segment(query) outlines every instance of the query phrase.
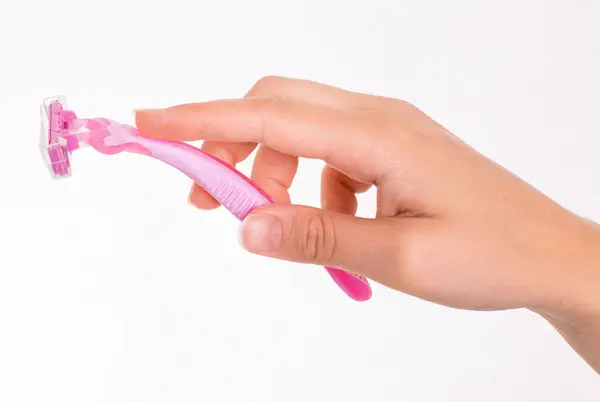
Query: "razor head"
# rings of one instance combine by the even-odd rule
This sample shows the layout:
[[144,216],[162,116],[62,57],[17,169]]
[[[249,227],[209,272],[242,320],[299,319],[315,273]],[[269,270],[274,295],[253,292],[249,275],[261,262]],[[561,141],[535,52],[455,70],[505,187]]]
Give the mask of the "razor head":
[[70,153],[77,147],[68,137],[64,136],[68,131],[68,121],[65,117],[69,115],[73,116],[72,112],[66,110],[66,100],[64,96],[55,96],[44,99],[40,108],[40,117],[41,121],[40,136],[40,149],[43,159],[53,178],[57,179],[71,177]]

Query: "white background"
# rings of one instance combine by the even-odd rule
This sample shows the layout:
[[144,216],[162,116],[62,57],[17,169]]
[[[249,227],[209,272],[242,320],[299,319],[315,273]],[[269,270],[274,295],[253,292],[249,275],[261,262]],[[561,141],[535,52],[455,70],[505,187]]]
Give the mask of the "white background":
[[[354,90],[402,98],[412,102],[482,152],[517,173],[576,213],[600,220],[600,130],[597,125],[600,107],[600,3],[596,0],[399,1],[246,0],[196,1],[41,1],[4,1],[0,7],[0,120],[2,138],[0,208],[0,402],[161,401],[399,401],[590,402],[600,400],[600,380],[546,323],[526,311],[491,313],[462,312],[432,305],[375,285],[372,301],[362,304],[348,300],[320,268],[268,260],[245,253],[236,242],[237,222],[224,211],[200,212],[186,204],[189,180],[162,163],[132,155],[102,156],[86,150],[74,155],[74,178],[52,182],[38,154],[38,106],[43,97],[66,93],[70,106],[82,117],[104,116],[132,124],[131,109],[243,95],[261,75],[275,74],[312,79]],[[319,163],[303,161],[291,194],[295,203],[318,205]],[[361,215],[373,215],[374,194],[361,198]]]

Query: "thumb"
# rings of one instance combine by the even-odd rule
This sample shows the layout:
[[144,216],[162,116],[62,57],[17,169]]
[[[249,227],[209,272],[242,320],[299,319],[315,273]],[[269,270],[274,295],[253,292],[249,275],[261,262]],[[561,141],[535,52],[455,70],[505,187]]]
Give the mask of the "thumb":
[[343,269],[370,277],[377,270],[383,269],[396,261],[397,249],[394,242],[398,236],[394,229],[394,221],[386,219],[367,219],[345,214],[308,207],[283,204],[258,207],[244,219],[240,227],[240,242],[247,251],[257,254],[289,261],[329,266]]

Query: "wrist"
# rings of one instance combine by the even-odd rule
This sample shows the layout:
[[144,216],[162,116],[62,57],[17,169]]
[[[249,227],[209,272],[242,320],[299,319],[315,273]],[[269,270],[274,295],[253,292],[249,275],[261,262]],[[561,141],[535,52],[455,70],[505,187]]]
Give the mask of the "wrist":
[[570,254],[563,251],[570,251],[571,258],[557,259],[558,263],[564,264],[560,278],[557,282],[561,285],[549,287],[555,290],[554,294],[549,291],[547,300],[553,300],[544,307],[535,311],[543,317],[554,327],[580,356],[596,371],[600,374],[600,232],[600,226],[588,221],[577,221],[581,226],[567,236],[574,240],[559,244],[566,247],[558,254],[564,256]]
[[548,302],[541,307],[534,310],[556,326],[572,328],[578,328],[592,326],[600,329],[600,226],[592,222],[578,219],[578,221],[568,241],[560,244],[560,258],[556,259],[558,275],[554,276],[553,284],[549,288]]

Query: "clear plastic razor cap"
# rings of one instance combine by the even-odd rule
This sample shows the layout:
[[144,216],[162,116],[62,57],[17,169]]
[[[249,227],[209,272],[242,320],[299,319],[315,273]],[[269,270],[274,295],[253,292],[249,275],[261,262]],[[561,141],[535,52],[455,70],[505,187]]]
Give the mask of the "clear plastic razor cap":
[[59,135],[60,131],[58,115],[60,111],[66,109],[66,98],[62,95],[45,98],[40,108],[40,117],[41,121],[40,134],[40,149],[42,156],[44,162],[54,179],[66,178],[71,176],[71,170],[68,150],[66,140]]

